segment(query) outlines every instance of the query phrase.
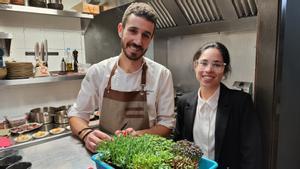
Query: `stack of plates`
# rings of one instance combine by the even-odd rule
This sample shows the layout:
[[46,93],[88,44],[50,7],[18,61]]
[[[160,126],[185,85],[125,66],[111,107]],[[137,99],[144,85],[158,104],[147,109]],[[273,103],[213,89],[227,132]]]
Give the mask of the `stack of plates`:
[[7,75],[6,78],[9,79],[19,79],[28,78],[33,76],[33,64],[30,62],[6,62],[7,71]]

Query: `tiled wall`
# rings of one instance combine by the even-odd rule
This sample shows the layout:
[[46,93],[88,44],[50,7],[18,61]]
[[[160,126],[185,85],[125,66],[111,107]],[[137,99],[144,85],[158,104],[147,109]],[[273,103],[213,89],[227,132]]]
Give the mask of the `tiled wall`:
[[[0,32],[5,32],[12,33],[13,37],[11,48],[11,57],[15,58],[18,61],[34,62],[34,56],[25,56],[25,51],[33,52],[35,43],[47,39],[48,43],[48,52],[58,52],[59,56],[49,56],[49,60],[48,64],[50,70],[60,70],[60,64],[61,60],[64,55],[64,49],[67,48],[75,49],[79,51],[79,55],[78,57],[79,63],[85,63],[85,53],[84,42],[79,18],[73,18],[56,16],[22,13],[0,11]],[[52,83],[38,84],[11,86],[0,86],[0,119],[4,116],[12,117],[21,116],[33,108],[47,106],[59,106],[73,103],[79,91],[81,80],[74,80],[70,81],[64,81]]]
[[55,56],[50,55],[48,63],[49,67],[49,70],[60,70],[60,64],[61,60],[65,55],[64,49],[70,48],[72,52],[75,48],[80,53],[78,58],[80,63],[85,63],[84,41],[83,36],[81,31],[80,20],[79,18],[74,18],[54,16],[43,15],[29,14],[19,13],[3,12],[2,10],[0,17],[0,32],[7,32],[12,34],[13,38],[11,46],[11,51],[10,55],[16,60],[19,61],[34,62],[34,56],[25,56],[25,52],[33,52],[35,44],[38,42],[40,43],[46,39],[48,43],[48,52],[57,52],[60,54]]

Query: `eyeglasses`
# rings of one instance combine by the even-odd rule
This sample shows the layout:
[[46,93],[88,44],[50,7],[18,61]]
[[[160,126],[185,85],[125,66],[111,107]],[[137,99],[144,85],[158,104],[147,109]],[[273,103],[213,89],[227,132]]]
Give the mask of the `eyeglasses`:
[[197,60],[193,62],[195,63],[195,64],[199,66],[200,70],[203,70],[207,68],[209,64],[210,65],[211,65],[212,70],[214,71],[218,71],[218,72],[223,70],[224,66],[226,66],[226,63],[220,62],[210,62],[206,60]]

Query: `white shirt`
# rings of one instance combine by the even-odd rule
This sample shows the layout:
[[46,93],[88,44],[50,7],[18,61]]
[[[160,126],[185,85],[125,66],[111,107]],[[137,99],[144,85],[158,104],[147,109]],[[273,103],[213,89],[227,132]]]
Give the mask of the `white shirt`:
[[[175,125],[174,108],[174,94],[172,77],[171,73],[167,68],[145,57],[143,57],[148,67],[146,74],[146,84],[145,89],[147,92],[147,101],[149,120],[150,127],[156,124],[162,125],[172,129]],[[103,94],[108,82],[113,66],[119,59],[119,55],[102,61],[91,66],[81,84],[81,88],[76,101],[68,112],[68,117],[77,116],[89,122],[89,113],[93,112],[97,108],[101,111],[102,108]],[[140,84],[141,82],[142,67],[134,73],[127,73],[117,65],[117,68],[113,77],[112,76],[111,88],[120,91],[139,91],[141,88]]]
[[215,128],[216,118],[217,108],[220,91],[220,86],[209,99],[205,101],[201,97],[199,93],[200,93],[200,89],[199,88],[198,95],[198,101],[195,119],[194,121],[193,132],[194,140],[195,144],[199,146],[203,152],[205,157],[210,158],[208,159],[214,160],[215,150]]

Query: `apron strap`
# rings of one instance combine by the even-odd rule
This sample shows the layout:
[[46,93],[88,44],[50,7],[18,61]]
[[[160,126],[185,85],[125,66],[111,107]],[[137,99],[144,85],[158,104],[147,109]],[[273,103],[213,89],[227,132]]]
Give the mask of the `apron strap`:
[[117,64],[116,62],[111,72],[108,83],[107,88],[109,91],[111,88],[111,81],[113,74],[114,76],[115,71],[117,68]]
[[[144,88],[146,84],[146,73],[148,66],[147,68],[146,61],[143,65],[142,69],[141,84],[141,90],[144,91]],[[108,92],[111,88],[111,80],[113,76],[114,75],[117,68],[117,64],[116,62],[111,72],[107,86]]]
[[146,76],[147,68],[148,68],[145,62],[143,65],[142,71],[141,84],[141,89],[143,92],[146,85]]

